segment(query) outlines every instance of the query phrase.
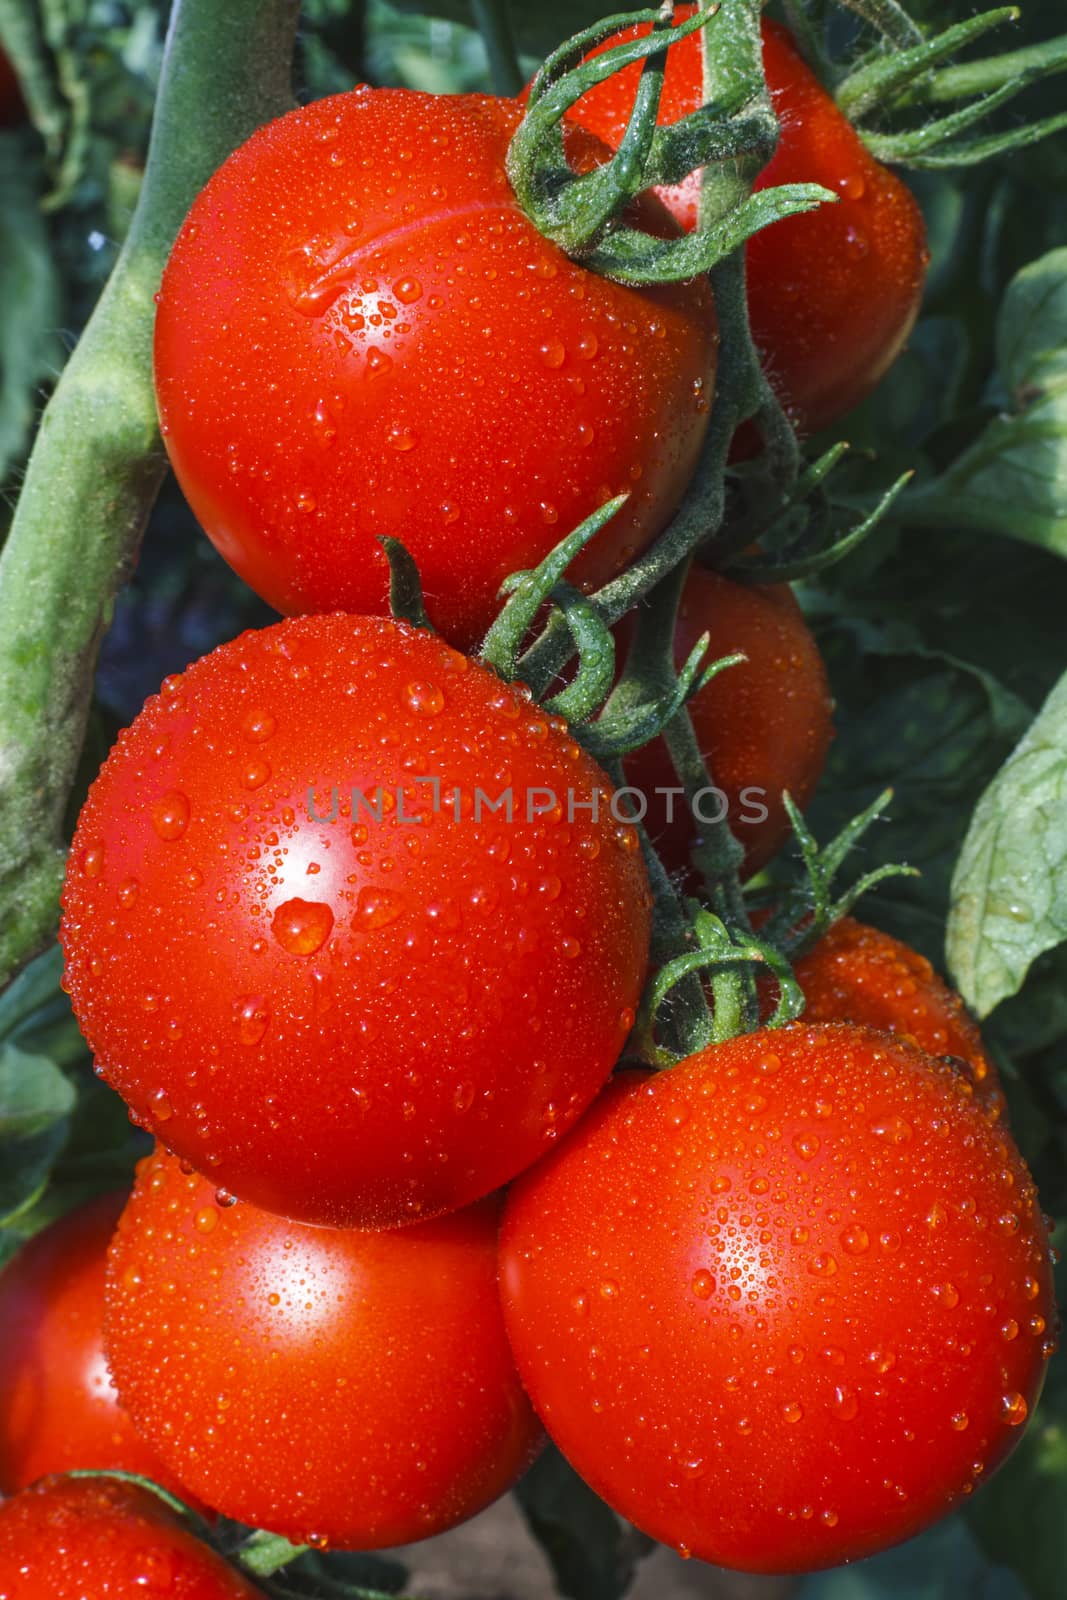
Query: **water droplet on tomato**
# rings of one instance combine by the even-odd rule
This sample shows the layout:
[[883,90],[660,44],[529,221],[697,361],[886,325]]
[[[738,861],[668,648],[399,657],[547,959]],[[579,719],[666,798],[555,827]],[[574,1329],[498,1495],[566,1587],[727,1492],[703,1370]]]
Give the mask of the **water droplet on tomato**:
[[246,763],[241,774],[242,787],[250,792],[259,788],[268,781],[272,774],[272,769],[268,761],[257,759]]
[[195,1214],[194,1224],[198,1232],[206,1235],[212,1232],[217,1226],[219,1219],[218,1210],[213,1205],[201,1209]]
[[554,338],[545,341],[540,348],[540,356],[543,364],[550,369],[557,369],[562,366],[566,358],[566,349],[560,340]]
[[422,286],[418,280],[412,277],[403,277],[393,285],[393,292],[396,298],[403,304],[411,304],[416,302],[421,298],[423,291]]
[[434,716],[442,710],[445,704],[444,694],[436,684],[423,681],[414,681],[407,684],[404,691],[404,700],[411,710],[426,716]]
[[165,1122],[173,1116],[173,1108],[165,1090],[159,1088],[149,1097],[149,1109],[153,1117],[160,1122]]
[[960,1296],[958,1288],[951,1282],[947,1281],[933,1285],[932,1293],[939,1303],[947,1309],[953,1309],[959,1304]]
[[1004,1394],[1001,1399],[1001,1414],[1005,1422],[1010,1426],[1020,1426],[1026,1419],[1028,1415],[1028,1405],[1022,1394],[1012,1391]]
[[267,742],[276,731],[277,723],[275,718],[269,711],[259,708],[254,708],[246,714],[241,724],[241,734],[248,740],[255,743]]
[[288,953],[299,956],[308,956],[320,950],[331,934],[334,924],[334,914],[329,905],[294,897],[279,905],[273,915],[271,927],[275,940]]
[[137,900],[139,892],[139,884],[137,878],[131,877],[124,881],[118,891],[118,899],[121,906],[125,909],[131,908]]
[[858,1415],[859,1406],[858,1399],[854,1391],[844,1386],[836,1386],[830,1408],[833,1413],[839,1420],[847,1421],[852,1420]]
[[1012,1342],[1018,1337],[1019,1331],[1019,1324],[1015,1319],[1009,1318],[1001,1325],[1000,1332],[1001,1338],[1006,1342]]
[[715,1289],[715,1280],[711,1271],[701,1268],[693,1276],[691,1283],[692,1292],[696,1298],[703,1300],[709,1300]]
[[969,1424],[969,1418],[966,1412],[961,1411],[954,1414],[950,1420],[950,1424],[953,1430],[959,1432],[965,1431]]
[[266,1001],[260,996],[244,995],[235,1000],[233,1004],[234,1020],[240,1042],[250,1047],[259,1043],[265,1034],[270,1018],[270,1009]]
[[791,1424],[795,1424],[802,1420],[804,1413],[803,1407],[799,1401],[791,1400],[785,1403],[782,1408],[783,1415],[786,1421]]
[[838,178],[837,186],[843,197],[849,200],[857,200],[863,197],[866,191],[866,181],[860,173],[848,173]]
[[804,1131],[796,1134],[791,1142],[796,1153],[802,1160],[809,1161],[818,1153],[821,1143],[819,1137],[813,1133]]
[[185,833],[190,817],[190,804],[186,795],[180,791],[174,790],[164,795],[152,804],[151,813],[153,827],[159,838],[166,842],[172,842],[178,839]]
[[215,1192],[214,1200],[217,1206],[224,1209],[228,1209],[234,1206],[237,1202],[237,1197],[233,1194],[220,1186]]
[[397,424],[393,426],[387,435],[387,442],[392,449],[399,453],[407,453],[414,449],[417,443],[415,435],[407,426]]
[[356,905],[356,914],[362,927],[366,929],[377,929],[391,924],[401,916],[405,907],[405,902],[402,896],[395,892],[367,886],[360,890]]

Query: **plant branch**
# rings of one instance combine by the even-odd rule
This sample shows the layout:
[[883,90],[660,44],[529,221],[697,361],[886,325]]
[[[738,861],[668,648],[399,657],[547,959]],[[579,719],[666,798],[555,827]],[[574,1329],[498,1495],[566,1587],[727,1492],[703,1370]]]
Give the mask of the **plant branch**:
[[45,945],[55,928],[64,864],[62,818],[81,749],[99,640],[111,617],[115,594],[129,573],[164,471],[152,382],[153,296],[174,237],[197,191],[223,159],[265,119],[288,109],[290,63],[298,0],[176,0],[172,14],[145,179],[128,236],[114,271],[45,411],[0,566],[0,982]]

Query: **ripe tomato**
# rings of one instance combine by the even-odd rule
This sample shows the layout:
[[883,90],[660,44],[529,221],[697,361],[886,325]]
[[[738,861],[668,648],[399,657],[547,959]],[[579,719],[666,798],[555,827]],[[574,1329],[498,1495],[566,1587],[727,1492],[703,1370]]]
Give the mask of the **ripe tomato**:
[[470,1517],[510,1487],[541,1447],[540,1429],[519,1382],[505,1335],[496,1282],[497,1201],[489,1200],[438,1221],[383,1234],[313,1228],[285,1221],[242,1202],[220,1209],[211,1182],[182,1172],[175,1158],[160,1152],[144,1162],[111,1249],[106,1340],[120,1394],[149,1440],[183,1477],[228,1515],[320,1547],[372,1548],[422,1539]]
[[562,1146],[513,1186],[501,1228],[502,1283],[508,1331],[524,1383],[551,1436],[591,1486],[647,1534],[721,1565],[768,1573],[813,1569],[859,1558],[912,1535],[967,1496],[1010,1451],[1040,1390],[1054,1313],[1048,1243],[1033,1184],[1015,1147],[951,1068],[903,1042],[849,1025],[796,1026],[735,1038],[647,1081],[612,1084]]
[[962,1000],[941,980],[927,960],[900,940],[850,918],[841,919],[794,967],[806,999],[805,1022],[847,1021],[897,1034],[934,1056],[951,1056],[968,1063],[976,1090],[989,1107],[1003,1114],[1004,1099],[994,1063],[986,1051],[979,1029],[964,1007]]
[[184,1495],[180,1484],[163,1469],[118,1403],[105,1362],[102,1330],[107,1247],[126,1196],[110,1193],[63,1217],[32,1239],[0,1273],[0,1424],[0,1492],[11,1495],[44,1475],[89,1468],[123,1470],[158,1480],[177,1495]]
[[[823,661],[790,587],[745,587],[694,564],[685,583],[675,639],[675,660],[680,667],[703,633],[710,634],[709,661],[738,651],[748,658],[711,681],[688,705],[696,735],[721,798],[710,795],[700,804],[708,821],[722,814],[745,849],[745,874],[757,872],[787,840],[791,828],[780,797],[786,788],[802,809],[813,797],[832,736],[832,705]],[[679,783],[663,740],[657,740],[625,758],[626,779],[649,800],[645,825],[669,869],[685,869],[699,830],[681,794],[671,797],[656,790],[678,789]]]
[[169,1600],[262,1600],[262,1592],[189,1532],[179,1517],[155,1495],[132,1484],[104,1478],[66,1479],[48,1477],[0,1506],[0,1600],[127,1600],[133,1596],[167,1596]]
[[[748,300],[752,328],[766,368],[794,422],[805,432],[817,431],[857,404],[878,382],[903,348],[918,313],[928,257],[923,216],[909,188],[875,159],[800,56],[787,30],[766,20],[762,25],[764,67],[771,98],[782,127],[777,151],[756,182],[756,189],[791,182],[816,182],[842,196],[839,204],[781,221],[756,234],[747,247]],[[576,105],[573,115],[612,148],[618,147],[633,100],[640,68],[636,65],[592,88]],[[702,71],[699,35],[691,35],[668,52],[659,122],[675,122],[702,104]],[[696,222],[698,183],[694,175],[678,186],[657,191],[678,222],[690,229]],[[614,35],[602,48],[648,33],[648,23]],[[696,7],[682,4],[675,14],[684,21]]]
[[[699,281],[648,291],[622,288],[569,261],[520,211],[503,169],[507,145],[522,113],[518,102],[364,88],[302,108],[261,129],[225,163],[195,202],[165,271],[156,326],[156,385],[167,448],[190,505],[225,558],[256,591],[281,611],[385,611],[388,572],[378,539],[396,534],[417,559],[433,620],[457,643],[471,643],[492,621],[502,579],[541,560],[560,538],[612,494],[631,490],[631,500],[574,566],[583,583],[605,581],[664,526],[688,482],[708,419],[716,339],[709,289]],[[651,226],[674,226],[653,200],[645,211]]]
[[168,1146],[239,1196],[300,1220],[342,1226],[393,1226],[457,1208],[505,1183],[573,1122],[608,1077],[632,1024],[646,965],[650,926],[648,886],[634,831],[611,820],[609,781],[555,718],[432,635],[389,619],[337,616],[296,619],[230,642],[164,685],[113,749],[80,816],[64,896],[68,988],[101,1071]]

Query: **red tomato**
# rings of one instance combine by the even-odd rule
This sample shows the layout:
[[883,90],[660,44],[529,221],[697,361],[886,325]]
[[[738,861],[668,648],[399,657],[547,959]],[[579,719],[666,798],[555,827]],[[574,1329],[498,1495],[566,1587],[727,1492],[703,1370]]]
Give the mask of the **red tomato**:
[[[918,313],[928,258],[922,213],[907,186],[875,159],[800,56],[787,30],[765,20],[762,26],[764,66],[771,98],[782,127],[778,150],[757,181],[756,189],[793,182],[815,182],[841,195],[840,204],[781,221],[756,234],[747,247],[748,300],[752,328],[766,368],[795,423],[806,432],[816,431],[856,405],[879,381],[905,345]],[[588,91],[572,114],[613,149],[619,144],[633,100],[640,66],[632,67]],[[700,37],[692,34],[668,53],[659,122],[674,123],[703,103]],[[677,187],[656,191],[685,229],[695,225],[698,184],[694,175]],[[615,34],[602,48],[648,33],[648,23]],[[696,7],[680,4],[675,15],[684,21]]]
[[1000,1115],[1005,1101],[994,1063],[986,1051],[979,1029],[964,1007],[962,1000],[941,980],[927,960],[900,940],[850,918],[841,919],[794,967],[806,999],[805,1022],[847,1021],[897,1034],[934,1056],[953,1056],[969,1064],[977,1092]]
[[1040,1391],[1054,1316],[1048,1241],[1031,1178],[1009,1137],[984,1111],[957,1072],[901,1041],[846,1025],[796,1026],[734,1038],[645,1083],[611,1086],[562,1146],[514,1185],[501,1229],[502,1283],[508,1331],[524,1383],[547,1429],[577,1470],[615,1509],[653,1537],[721,1565],[768,1573],[815,1569],[861,1558],[918,1532],[972,1492],[1011,1450]]
[[102,1328],[107,1248],[126,1196],[108,1194],[58,1220],[26,1244],[0,1275],[0,1492],[11,1495],[44,1475],[89,1468],[122,1470],[158,1480],[178,1496],[183,1489],[161,1466],[118,1404],[104,1358]]
[[374,1548],[428,1537],[474,1514],[511,1486],[540,1448],[541,1432],[519,1382],[505,1335],[496,1282],[497,1201],[490,1200],[444,1219],[395,1232],[367,1233],[295,1225],[241,1202],[220,1210],[210,1181],[183,1174],[174,1158],[161,1152],[144,1162],[111,1250],[106,1337],[120,1394],[145,1434],[168,1462],[228,1515],[319,1547]]
[[167,1596],[169,1600],[262,1600],[262,1592],[189,1532],[179,1517],[151,1492],[117,1480],[47,1478],[0,1506],[0,1600],[130,1600],[134,1596]]
[[[824,663],[789,586],[745,587],[694,564],[686,580],[675,638],[675,661],[680,667],[703,633],[711,635],[708,661],[739,651],[747,661],[724,671],[688,703],[697,738],[720,796],[710,795],[701,803],[706,820],[724,816],[745,851],[745,874],[757,872],[789,838],[790,827],[781,796],[786,788],[802,809],[812,800],[832,736],[832,706]],[[680,787],[663,740],[656,740],[625,759],[626,779],[649,800],[645,825],[665,862],[671,870],[688,869],[689,853],[699,831],[682,796],[656,792]]]
[[80,816],[64,895],[67,986],[101,1071],[167,1145],[240,1197],[309,1223],[387,1227],[457,1208],[507,1182],[577,1118],[609,1075],[632,1024],[645,972],[650,926],[648,886],[634,831],[611,820],[609,780],[570,737],[564,724],[429,633],[388,619],[337,616],[296,619],[228,643],[164,686],[114,748]]
[[[385,611],[388,575],[379,537],[397,535],[417,559],[433,620],[458,643],[471,643],[493,620],[501,580],[540,561],[563,536],[610,496],[628,489],[632,500],[576,563],[573,573],[587,585],[607,580],[664,526],[686,487],[708,419],[716,340],[710,290],[700,281],[645,292],[591,275],[544,239],[519,208],[504,173],[505,150],[523,111],[517,102],[364,88],[302,108],[261,129],[224,164],[195,203],[166,268],[156,327],[156,385],[167,448],[189,503],[223,556],[255,590],[281,611]],[[653,200],[645,214],[652,226],[673,226]]]

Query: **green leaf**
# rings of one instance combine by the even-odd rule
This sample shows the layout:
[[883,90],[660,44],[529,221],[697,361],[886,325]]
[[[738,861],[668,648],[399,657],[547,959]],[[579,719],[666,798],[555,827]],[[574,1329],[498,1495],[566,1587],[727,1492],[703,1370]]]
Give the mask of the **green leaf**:
[[38,1196],[68,1133],[68,1119],[75,1102],[75,1091],[62,1072],[49,1058],[22,1050],[18,1044],[9,1040],[0,1045],[0,1223],[4,1223]]
[[976,441],[932,484],[919,489],[910,500],[910,521],[966,525],[1030,541],[1067,556],[1067,248],[1052,251],[1023,269],[1010,283],[1002,304],[997,326],[997,361],[1003,409],[987,425]]
[[885,788],[894,790],[885,825],[870,829],[849,863],[857,876],[894,861],[919,868],[921,878],[891,880],[860,905],[859,915],[886,928],[939,964],[942,956],[942,932],[952,870],[959,850],[961,825],[1031,719],[1027,708],[989,673],[942,650],[927,647],[908,624],[877,625],[846,614],[818,631],[819,642],[827,659],[836,705],[836,732],[820,789],[806,817],[817,838],[831,838]]
[[24,453],[39,404],[38,386],[57,371],[64,357],[57,333],[60,297],[56,269],[40,210],[34,163],[29,159],[26,140],[18,134],[0,135],[0,304],[4,313],[0,323],[0,482]]
[[979,1016],[986,1016],[1002,999],[1018,991],[1034,958],[1067,939],[1067,674],[1053,690],[1034,723],[982,797],[976,809],[954,873],[947,939],[948,958],[962,994]]
[[626,1527],[552,1446],[548,1447],[516,1487],[515,1495],[532,1532],[551,1562],[560,1595],[572,1600],[619,1600],[629,1589],[639,1559],[652,1545]]

